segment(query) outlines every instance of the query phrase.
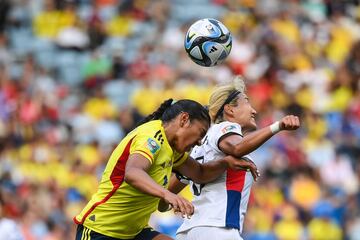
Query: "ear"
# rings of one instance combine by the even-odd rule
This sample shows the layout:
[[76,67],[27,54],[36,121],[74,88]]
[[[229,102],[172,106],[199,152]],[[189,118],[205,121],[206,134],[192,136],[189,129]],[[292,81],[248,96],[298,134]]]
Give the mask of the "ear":
[[230,106],[232,105],[226,104],[224,107],[224,113],[228,114],[228,115],[232,116],[234,112],[232,107]]
[[180,123],[180,127],[186,126],[185,125],[189,120],[189,114],[186,112],[182,112],[181,114],[180,112],[179,119]]

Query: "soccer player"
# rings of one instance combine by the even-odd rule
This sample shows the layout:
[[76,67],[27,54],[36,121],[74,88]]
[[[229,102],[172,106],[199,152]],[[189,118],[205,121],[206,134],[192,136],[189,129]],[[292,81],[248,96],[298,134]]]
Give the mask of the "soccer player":
[[[214,161],[208,164],[202,165],[188,156],[187,152],[195,145],[199,143],[206,133],[210,125],[210,117],[207,110],[197,102],[190,100],[181,100],[174,103],[171,98],[162,104],[157,111],[145,118],[141,124],[124,138],[112,153],[105,169],[97,191],[79,215],[73,218],[78,225],[76,240],[134,239],[138,240],[147,239],[165,240],[170,238],[148,227],[148,221],[152,212],[156,210],[160,199],[184,215],[192,215],[194,210],[192,204],[185,199],[167,190],[173,167],[181,174],[191,177],[194,181],[201,183],[212,181],[222,174],[229,166],[237,170],[245,164],[231,156],[224,157],[218,161]],[[253,171],[257,167],[247,164]]]
[[[231,155],[252,162],[252,158],[249,154],[270,138],[275,134],[282,130],[296,130],[300,125],[298,117],[290,115],[285,117],[269,126],[256,131],[257,126],[255,119],[257,112],[253,109],[245,92],[245,85],[241,77],[236,77],[233,82],[216,88],[210,97],[209,108],[210,114],[214,123],[209,130],[206,135],[201,146],[196,146],[191,153],[192,157],[202,163],[208,163],[222,158],[227,155]],[[211,239],[234,240],[241,240],[242,227],[247,208],[251,187],[253,183],[253,177],[256,181],[257,176],[252,172],[253,176],[248,171],[236,171],[229,169],[213,182],[206,184],[197,184],[192,181],[190,181],[192,191],[194,196],[193,203],[195,209],[194,214],[190,219],[185,219],[183,223],[177,231],[177,240],[207,240]],[[187,182],[181,183],[185,179],[178,173],[179,181],[174,178],[171,179],[169,190],[177,193],[184,187]],[[163,210],[167,206],[160,201],[159,210]]]

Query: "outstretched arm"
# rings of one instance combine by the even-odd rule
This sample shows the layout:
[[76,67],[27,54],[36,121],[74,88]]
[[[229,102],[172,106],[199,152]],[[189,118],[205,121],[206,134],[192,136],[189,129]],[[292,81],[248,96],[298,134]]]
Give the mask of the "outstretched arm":
[[[221,159],[216,161],[212,161],[204,164],[201,164],[189,156],[187,160],[184,163],[174,169],[177,171],[181,174],[193,180],[194,182],[199,183],[206,183],[216,179],[218,177],[227,169],[229,165],[226,159]],[[230,159],[235,157],[228,156],[228,160],[230,161]]]
[[231,155],[235,157],[241,157],[250,153],[259,147],[274,135],[278,132],[282,130],[295,130],[299,128],[300,124],[299,119],[297,116],[290,115],[283,118],[279,121],[267,127],[258,130],[248,134],[244,137],[240,137],[239,135],[231,135],[227,136],[220,140],[219,145],[220,150],[227,154]]
[[[201,164],[195,160],[190,157],[181,165],[174,170],[177,171],[182,175],[197,183],[206,183],[216,179],[229,167],[233,169],[240,170],[250,170],[255,180],[260,176],[256,166],[252,161],[248,161],[243,159],[238,159],[231,156],[227,156],[224,158],[216,161],[212,161],[207,163]],[[185,188],[187,184],[181,181],[173,174],[170,180],[168,190],[173,193],[177,194],[178,193]],[[171,206],[165,201],[161,199],[158,205],[158,211],[163,212],[170,210]]]
[[258,176],[258,172],[256,166],[252,162],[239,159],[229,155],[221,159],[215,161],[211,161],[203,164],[201,164],[192,158],[190,157],[181,165],[175,168],[174,169],[184,176],[188,177],[194,182],[199,184],[206,183],[210,182],[218,178],[227,168],[231,168],[235,170],[239,170],[250,169],[254,175]]

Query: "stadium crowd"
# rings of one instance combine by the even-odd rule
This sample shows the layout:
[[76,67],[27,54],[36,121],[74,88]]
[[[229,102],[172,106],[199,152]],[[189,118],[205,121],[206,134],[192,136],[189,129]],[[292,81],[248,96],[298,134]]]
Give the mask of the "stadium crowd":
[[[74,238],[75,225],[72,220],[95,191],[99,178],[112,150],[124,135],[129,132],[142,117],[150,113],[166,98],[190,98],[206,104],[213,86],[232,79],[233,74],[244,74],[252,104],[258,112],[258,121],[260,128],[288,113],[299,115],[303,126],[296,134],[281,133],[254,153],[254,158],[262,174],[252,191],[248,213],[246,217],[244,238],[249,240],[342,239],[356,240],[360,238],[360,30],[360,1],[312,0],[196,0],[191,1],[141,0],[66,0],[0,0],[0,239],[53,240]],[[225,64],[210,68],[201,67],[191,62],[183,48],[184,33],[193,21],[207,17],[220,19],[233,34],[233,49]],[[155,214],[151,221],[155,228],[173,236],[182,219],[169,213],[164,215]]]

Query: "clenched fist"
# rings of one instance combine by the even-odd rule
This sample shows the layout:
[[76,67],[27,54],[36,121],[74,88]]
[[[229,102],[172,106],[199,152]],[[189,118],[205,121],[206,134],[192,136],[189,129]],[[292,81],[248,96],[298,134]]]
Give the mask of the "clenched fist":
[[293,115],[288,115],[284,117],[279,121],[279,124],[280,130],[295,130],[299,128],[300,126],[300,122],[298,117]]

